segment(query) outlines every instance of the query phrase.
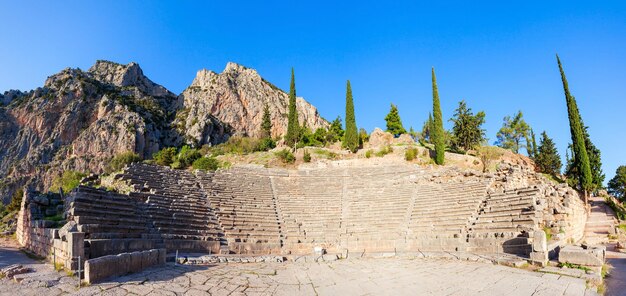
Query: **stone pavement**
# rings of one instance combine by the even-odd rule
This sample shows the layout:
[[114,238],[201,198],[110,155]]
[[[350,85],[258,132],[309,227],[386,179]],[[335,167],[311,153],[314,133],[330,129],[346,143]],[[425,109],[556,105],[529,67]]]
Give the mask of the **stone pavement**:
[[332,262],[282,263],[259,263],[217,264],[210,266],[167,265],[99,284],[77,289],[75,278],[50,270],[24,276],[19,284],[5,279],[0,280],[0,295],[60,295],[64,294],[87,295],[508,295],[596,295],[587,289],[584,280],[484,263],[449,260],[385,258],[379,259],[341,260]]

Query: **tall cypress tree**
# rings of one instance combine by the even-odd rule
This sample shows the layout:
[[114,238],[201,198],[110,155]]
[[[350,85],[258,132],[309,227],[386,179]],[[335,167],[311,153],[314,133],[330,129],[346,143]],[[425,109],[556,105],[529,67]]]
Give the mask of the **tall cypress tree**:
[[261,133],[261,138],[271,138],[271,127],[272,129],[271,116],[270,110],[268,104],[265,104],[264,109],[263,118],[262,116]]
[[431,137],[435,147],[435,163],[439,165],[443,165],[445,160],[445,136],[443,126],[442,114],[441,110],[440,103],[436,81],[435,71],[433,66],[432,71],[432,78],[433,100],[433,112],[434,120],[433,129],[431,132]]
[[593,187],[593,182],[589,159],[585,145],[584,131],[581,122],[581,117],[574,97],[570,93],[567,80],[560,60],[557,54],[557,61],[561,76],[567,105],[571,136],[572,137],[573,157],[577,171],[580,189],[584,191],[585,195],[585,202],[587,202],[588,193]]
[[285,138],[285,143],[292,148],[295,147],[298,137],[299,125],[298,120],[298,116],[296,106],[296,96],[295,81],[294,70],[292,67],[291,75],[291,79],[289,95],[289,106],[288,121],[287,134]]
[[345,135],[343,143],[344,147],[349,149],[351,152],[355,152],[358,148],[359,144],[359,138],[357,132],[357,128],[355,119],[353,98],[352,93],[350,81],[348,79],[347,83],[346,96],[346,123]]

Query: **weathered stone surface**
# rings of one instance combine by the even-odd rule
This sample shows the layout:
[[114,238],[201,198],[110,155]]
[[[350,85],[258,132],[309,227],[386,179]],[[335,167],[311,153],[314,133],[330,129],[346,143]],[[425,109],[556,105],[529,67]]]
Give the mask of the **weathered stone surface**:
[[587,266],[601,266],[605,263],[606,252],[605,248],[600,247],[584,249],[582,247],[574,246],[566,246],[560,249],[558,261],[562,263],[569,263],[582,265]]
[[[232,130],[235,134],[253,136],[259,135],[264,105],[269,105],[272,123],[272,136],[279,136],[287,133],[288,95],[284,92],[262,78],[256,71],[234,63],[228,63],[223,72],[218,74],[212,71],[200,70],[192,83],[180,96],[185,107],[178,117],[176,123],[184,127],[186,139],[189,143],[198,145],[214,142],[207,133],[216,129]],[[298,121],[312,130],[328,126],[328,122],[319,115],[317,109],[302,98],[297,98]],[[215,123],[215,119],[223,123],[228,127],[222,127]]]
[[380,128],[375,128],[373,132],[370,134],[369,143],[370,147],[379,147],[392,144],[393,138],[394,138],[392,134],[387,132],[382,131]]
[[533,236],[533,251],[538,252],[546,252],[547,250],[547,240],[545,232],[541,230],[537,230],[539,231],[534,231]]

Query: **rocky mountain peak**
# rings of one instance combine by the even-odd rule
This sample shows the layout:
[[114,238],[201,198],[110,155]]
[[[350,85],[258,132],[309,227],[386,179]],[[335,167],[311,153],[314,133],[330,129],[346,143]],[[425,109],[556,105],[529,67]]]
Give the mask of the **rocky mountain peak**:
[[88,71],[98,80],[105,83],[109,83],[119,87],[130,86],[136,85],[140,80],[146,79],[140,66],[136,63],[132,62],[126,65],[103,60],[98,60]]
[[[198,131],[187,135],[190,140],[189,144],[203,144],[203,131],[212,131],[213,129],[206,125],[211,122],[208,115],[224,123],[233,130],[235,134],[250,136],[259,136],[264,106],[269,106],[272,120],[272,136],[280,136],[286,133],[289,96],[279,88],[263,79],[256,70],[242,66],[233,62],[229,62],[222,73],[217,73],[207,70],[199,71],[192,84],[179,96],[183,101],[183,105],[190,110],[177,116],[181,126],[187,131]],[[298,98],[297,103],[299,122],[314,130],[319,127],[327,127],[329,123],[319,115],[317,109],[302,98]]]
[[103,83],[111,84],[118,87],[136,87],[145,94],[151,96],[176,96],[170,92],[162,86],[155,83],[145,76],[139,64],[132,62],[125,65],[105,60],[98,60],[88,71],[93,77],[95,79]]

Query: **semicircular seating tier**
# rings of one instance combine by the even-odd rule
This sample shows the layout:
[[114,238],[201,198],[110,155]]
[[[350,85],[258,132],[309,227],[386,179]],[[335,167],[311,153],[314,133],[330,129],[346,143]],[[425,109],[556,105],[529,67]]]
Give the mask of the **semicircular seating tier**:
[[191,172],[144,164],[133,164],[115,177],[130,184],[132,191],[128,195],[82,186],[71,193],[68,214],[78,225],[80,231],[85,232],[88,258],[126,251],[163,247],[172,253],[176,250],[209,253],[258,254],[310,254],[315,247],[321,247],[330,253],[350,252],[359,254],[368,253],[422,251],[463,251],[479,253],[503,252],[527,256],[532,250],[527,234],[538,227],[535,208],[539,191],[532,188],[492,193],[488,190],[493,179],[477,178],[461,181],[411,165],[381,165],[365,167],[344,167],[291,170],[245,166],[211,172]]

